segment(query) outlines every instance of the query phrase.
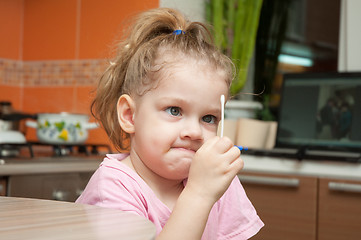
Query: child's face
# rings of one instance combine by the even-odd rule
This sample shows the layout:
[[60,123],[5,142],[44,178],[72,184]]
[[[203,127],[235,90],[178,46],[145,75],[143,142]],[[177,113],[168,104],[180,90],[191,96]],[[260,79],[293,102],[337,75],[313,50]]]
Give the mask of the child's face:
[[228,86],[222,76],[213,69],[208,66],[198,64],[194,61],[184,61],[169,69],[169,74],[164,74],[157,87],[151,90],[136,100],[136,108],[134,116],[134,122],[135,132],[131,140],[131,158],[134,153],[144,164],[147,170],[163,178],[175,180],[179,180],[187,178],[191,162],[195,153],[202,145],[206,141],[210,138],[216,135],[218,124],[221,118],[221,110],[220,97],[223,93],[227,98],[228,90]]

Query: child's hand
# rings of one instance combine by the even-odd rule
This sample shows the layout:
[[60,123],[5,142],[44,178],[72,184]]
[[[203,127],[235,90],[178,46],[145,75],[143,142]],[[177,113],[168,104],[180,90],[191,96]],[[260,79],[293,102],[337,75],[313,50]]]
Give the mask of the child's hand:
[[234,145],[230,139],[226,137],[221,138],[219,137],[214,137],[205,142],[201,148],[196,152],[191,165],[186,189],[193,192],[193,193],[214,203],[223,195],[236,175],[243,167],[243,161],[240,157],[240,150],[236,147]]

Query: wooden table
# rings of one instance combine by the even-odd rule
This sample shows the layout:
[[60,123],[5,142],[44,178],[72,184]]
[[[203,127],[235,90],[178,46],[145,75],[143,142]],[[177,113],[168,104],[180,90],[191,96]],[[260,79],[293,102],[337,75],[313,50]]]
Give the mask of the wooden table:
[[0,197],[0,239],[5,240],[28,239],[45,240],[57,239],[61,240],[74,239],[78,240],[109,239],[144,240],[151,239],[155,239],[156,233],[154,225],[146,219],[131,213],[123,212],[119,210],[110,209],[87,205],[56,201],[9,197]]

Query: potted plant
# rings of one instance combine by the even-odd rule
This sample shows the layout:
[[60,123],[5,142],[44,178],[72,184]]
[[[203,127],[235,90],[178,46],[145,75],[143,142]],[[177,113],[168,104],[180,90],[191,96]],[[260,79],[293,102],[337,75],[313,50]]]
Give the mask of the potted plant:
[[[276,1],[270,0],[208,0],[206,4],[206,18],[214,27],[214,37],[216,45],[227,55],[231,58],[236,67],[237,74],[231,85],[231,94],[238,100],[234,101],[228,101],[226,108],[227,125],[224,126],[232,133],[232,138],[236,144],[253,148],[273,148],[275,140],[277,125],[269,108],[269,96],[275,76],[281,45],[284,38],[286,27],[289,0]],[[251,95],[259,95],[257,99],[261,101],[240,101],[240,96]],[[245,93],[244,88],[248,80],[251,80],[253,88]],[[254,51],[256,60],[252,62]],[[238,108],[237,113],[232,112]],[[259,120],[251,118],[258,118]]]
[[[208,0],[206,3],[206,20],[213,25],[213,32],[215,43],[221,51],[231,58],[236,68],[236,76],[231,85],[230,92],[234,99],[240,99],[240,92],[244,87],[249,77],[249,66],[253,56],[261,8],[264,0]],[[262,106],[259,102],[249,101],[235,101],[229,100],[226,106],[226,117],[231,118],[238,118],[243,117],[250,118],[254,118],[256,111],[260,110]],[[253,94],[251,92],[247,94]]]

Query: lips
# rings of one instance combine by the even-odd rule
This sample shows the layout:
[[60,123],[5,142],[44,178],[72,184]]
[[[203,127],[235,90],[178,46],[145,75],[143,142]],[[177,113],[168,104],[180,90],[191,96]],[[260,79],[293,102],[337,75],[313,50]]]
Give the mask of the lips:
[[195,153],[196,151],[192,149],[188,148],[178,147],[179,148],[175,148],[181,150]]
[[195,152],[200,148],[201,144],[196,141],[192,142],[186,141],[188,142],[181,142],[173,144],[173,146],[171,147],[178,148],[183,148],[189,150],[195,151]]
[[194,154],[198,149],[198,148],[191,146],[183,146],[179,145],[181,146],[173,146],[172,149],[177,150],[183,151],[186,152],[190,152]]

